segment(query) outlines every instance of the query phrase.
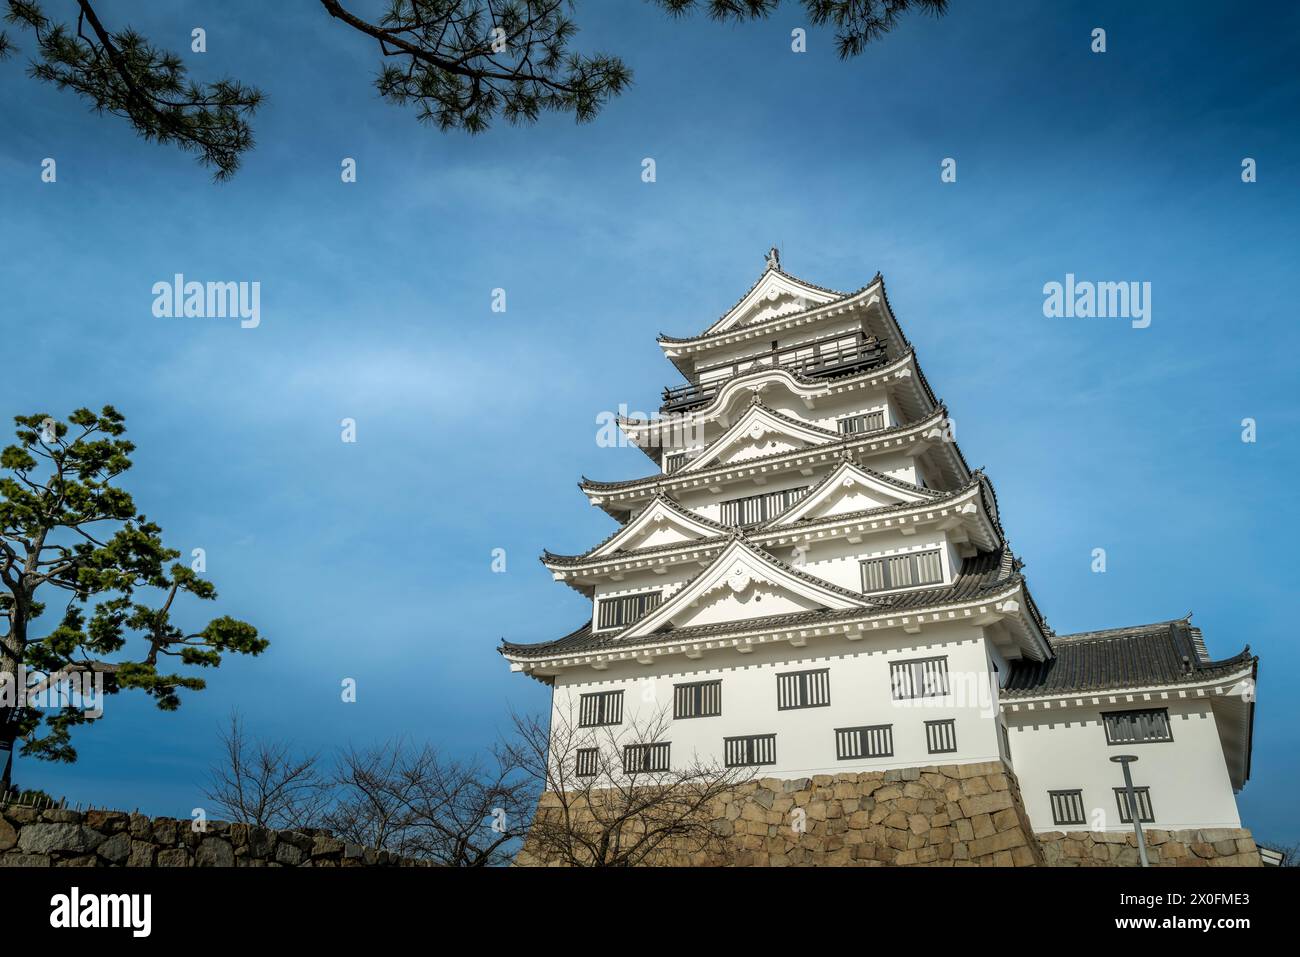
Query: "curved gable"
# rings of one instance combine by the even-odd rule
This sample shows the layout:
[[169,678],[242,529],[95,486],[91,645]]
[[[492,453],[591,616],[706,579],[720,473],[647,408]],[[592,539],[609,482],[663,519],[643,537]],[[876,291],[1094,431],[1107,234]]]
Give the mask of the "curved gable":
[[835,301],[844,296],[800,280],[770,265],[748,293],[730,310],[702,334],[708,335],[766,321],[780,316],[808,310]]
[[822,518],[903,504],[917,504],[941,497],[939,493],[903,482],[857,465],[847,459],[814,489],[766,525],[765,530],[778,528],[805,520]]
[[603,557],[618,552],[692,541],[717,535],[723,527],[688,511],[664,496],[658,496],[641,513],[604,544],[589,553],[590,557]]
[[737,538],[701,572],[651,612],[630,626],[619,638],[635,638],[649,635],[666,628],[676,629],[721,621],[736,621],[814,610],[837,610],[872,607],[865,597],[816,578],[781,562],[741,538]]
[[818,427],[793,420],[764,406],[755,398],[753,403],[728,430],[703,452],[674,474],[682,475],[721,465],[725,465],[840,440],[840,435]]

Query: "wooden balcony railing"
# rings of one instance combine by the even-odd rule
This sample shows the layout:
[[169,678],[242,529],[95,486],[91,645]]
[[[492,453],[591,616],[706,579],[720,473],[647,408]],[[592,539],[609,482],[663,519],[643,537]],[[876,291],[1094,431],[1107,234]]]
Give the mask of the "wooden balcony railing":
[[702,383],[693,383],[664,389],[661,413],[680,412],[709,402],[728,379],[740,374],[766,368],[782,368],[810,377],[828,377],[847,374],[883,364],[887,361],[885,346],[876,339],[857,340],[846,344],[842,337],[825,343],[803,344],[761,355],[747,357],[725,365],[707,367],[699,371],[717,372],[720,368],[727,373]]

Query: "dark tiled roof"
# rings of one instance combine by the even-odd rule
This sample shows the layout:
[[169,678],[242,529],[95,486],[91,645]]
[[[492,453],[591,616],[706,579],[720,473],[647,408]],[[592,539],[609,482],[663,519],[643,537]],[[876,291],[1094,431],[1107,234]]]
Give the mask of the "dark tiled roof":
[[[808,527],[882,517],[910,510],[940,507],[965,494],[975,485],[984,480],[982,474],[975,477],[972,482],[952,492],[937,492],[894,479],[881,473],[859,466],[868,473],[913,491],[934,492],[933,498],[915,503],[907,502],[827,516],[805,518],[778,528],[774,527],[790,509],[785,510],[762,524],[749,529],[747,534],[753,538],[761,538],[766,535],[800,531]],[[725,534],[680,542],[675,542],[628,551],[617,550],[607,558],[649,556],[679,549],[706,548],[723,544],[734,528],[699,516],[691,511],[690,515],[700,521],[717,528]],[[606,544],[622,530],[621,528],[586,552],[578,555],[566,555],[544,552],[542,557],[543,563],[580,565],[591,559],[592,553]],[[812,486],[795,504],[802,502],[828,480],[828,476]],[[1003,538],[1000,524],[997,524],[998,537]],[[661,493],[657,497],[673,502]]]
[[991,591],[999,590],[1009,582],[1019,578],[1020,563],[1008,549],[985,552],[963,559],[954,584],[936,588],[902,592],[873,599],[876,603],[893,610],[913,609],[976,598]]
[[[969,492],[973,486],[987,482],[979,472],[965,485],[951,492],[942,492],[906,482],[862,465],[857,465],[866,473],[908,492],[919,492],[928,495],[925,502],[905,502],[831,515],[822,515],[796,521],[776,529],[776,524],[798,505],[813,495],[835,475],[835,471],[815,482],[794,504],[748,531],[749,537],[761,537],[769,533],[797,532],[818,525],[879,518],[919,508],[941,507]],[[722,544],[735,529],[718,521],[703,518],[679,505],[661,491],[650,501],[650,505],[660,498],[678,512],[718,530],[722,534],[681,542],[669,542],[640,549],[619,549],[601,558],[639,558],[643,555],[654,555],[678,549],[691,549]],[[593,553],[605,546],[635,519],[630,520],[580,555],[562,555],[543,550],[542,564],[581,564],[593,558]],[[998,537],[1005,537],[995,515]]]
[[[719,532],[719,536],[699,539],[690,543],[683,542],[632,550],[618,549],[611,556],[652,553],[669,549],[683,547],[689,544],[699,544],[722,538],[731,533],[732,527],[702,516],[685,508],[662,492],[658,492],[647,504],[646,509],[651,507],[658,501],[662,501],[669,509],[692,521],[702,524]],[[543,563],[576,563],[590,558],[594,552],[602,548],[619,535],[631,524],[631,520],[621,525],[603,540],[594,545],[585,552],[574,556],[552,553],[544,550],[541,559]]]
[[646,485],[672,484],[679,476],[683,478],[697,478],[718,471],[768,464],[783,457],[794,457],[823,449],[829,451],[835,444],[847,449],[889,438],[894,435],[913,430],[926,421],[933,419],[944,420],[947,416],[947,410],[941,405],[922,419],[881,430],[847,437],[832,433],[836,441],[822,446],[811,446],[748,459],[743,462],[711,467],[696,473],[676,472],[670,475],[659,473],[634,479],[608,482],[590,479],[584,475],[579,483],[580,488],[596,491],[612,491]]
[[500,652],[521,657],[552,657],[575,653],[632,647],[655,640],[687,641],[709,636],[768,628],[776,629],[833,623],[868,616],[962,603],[1004,590],[1010,585],[1023,582],[1018,562],[1006,549],[996,552],[981,553],[963,561],[955,582],[951,586],[887,595],[866,595],[841,588],[807,574],[774,558],[773,562],[796,575],[859,600],[869,601],[870,607],[839,610],[817,610],[760,618],[695,626],[659,632],[652,636],[626,641],[619,639],[623,631],[593,634],[589,622],[562,638],[535,644],[503,642]]
[[1008,697],[1029,697],[1203,681],[1229,674],[1252,662],[1249,646],[1235,657],[1214,661],[1204,654],[1199,630],[1192,627],[1186,618],[1153,624],[1051,637],[1054,658],[1041,662],[1021,660],[1012,663],[1010,675],[1001,695]]

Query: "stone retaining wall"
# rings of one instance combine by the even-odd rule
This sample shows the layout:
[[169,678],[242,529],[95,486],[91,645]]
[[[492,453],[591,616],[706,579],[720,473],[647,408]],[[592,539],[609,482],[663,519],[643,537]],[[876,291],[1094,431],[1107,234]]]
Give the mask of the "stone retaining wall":
[[[946,866],[1033,866],[1045,863],[1023,808],[1015,778],[1001,762],[826,775],[790,780],[767,778],[747,783],[720,797],[711,812],[718,836],[716,848],[685,854],[667,848],[654,863],[668,865],[745,866],[820,865],[863,866],[927,864]],[[515,863],[522,865],[543,865],[554,862],[539,859],[535,849],[526,845]],[[554,807],[554,796],[547,795],[539,807],[539,815]]]
[[[1260,856],[1250,831],[1245,829],[1208,829],[1173,831],[1143,828],[1149,863],[1154,866],[1262,866]],[[1047,864],[1054,866],[1137,866],[1140,862],[1135,836],[1131,831],[1123,833],[1075,831],[1067,832],[1054,831],[1036,834]]]
[[[1051,832],[1034,834],[1014,775],[1001,761],[819,776],[792,780],[767,778],[749,782],[719,797],[709,812],[717,836],[714,847],[706,851],[663,848],[652,864],[679,866],[869,866],[892,865],[975,866],[1122,866],[1139,864],[1133,833]],[[1255,866],[1261,863],[1250,832],[1243,829],[1174,832],[1146,829],[1150,862],[1161,865]],[[559,862],[545,859],[534,845],[526,844],[515,862],[521,866],[544,866]],[[558,801],[549,793],[539,803],[538,815],[553,812]]]
[[125,867],[299,867],[428,866],[428,862],[415,860],[337,840],[327,831],[310,829],[281,831],[223,822],[209,822],[203,832],[194,831],[189,821],[107,811],[79,811],[11,806],[0,807],[0,866]]

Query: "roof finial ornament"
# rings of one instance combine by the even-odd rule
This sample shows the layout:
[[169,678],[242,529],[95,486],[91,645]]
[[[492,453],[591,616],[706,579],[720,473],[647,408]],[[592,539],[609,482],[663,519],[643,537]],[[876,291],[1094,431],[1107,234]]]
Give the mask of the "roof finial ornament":
[[775,270],[779,271],[781,267],[780,262],[780,251],[775,245],[768,250],[766,261],[766,265],[769,270]]

